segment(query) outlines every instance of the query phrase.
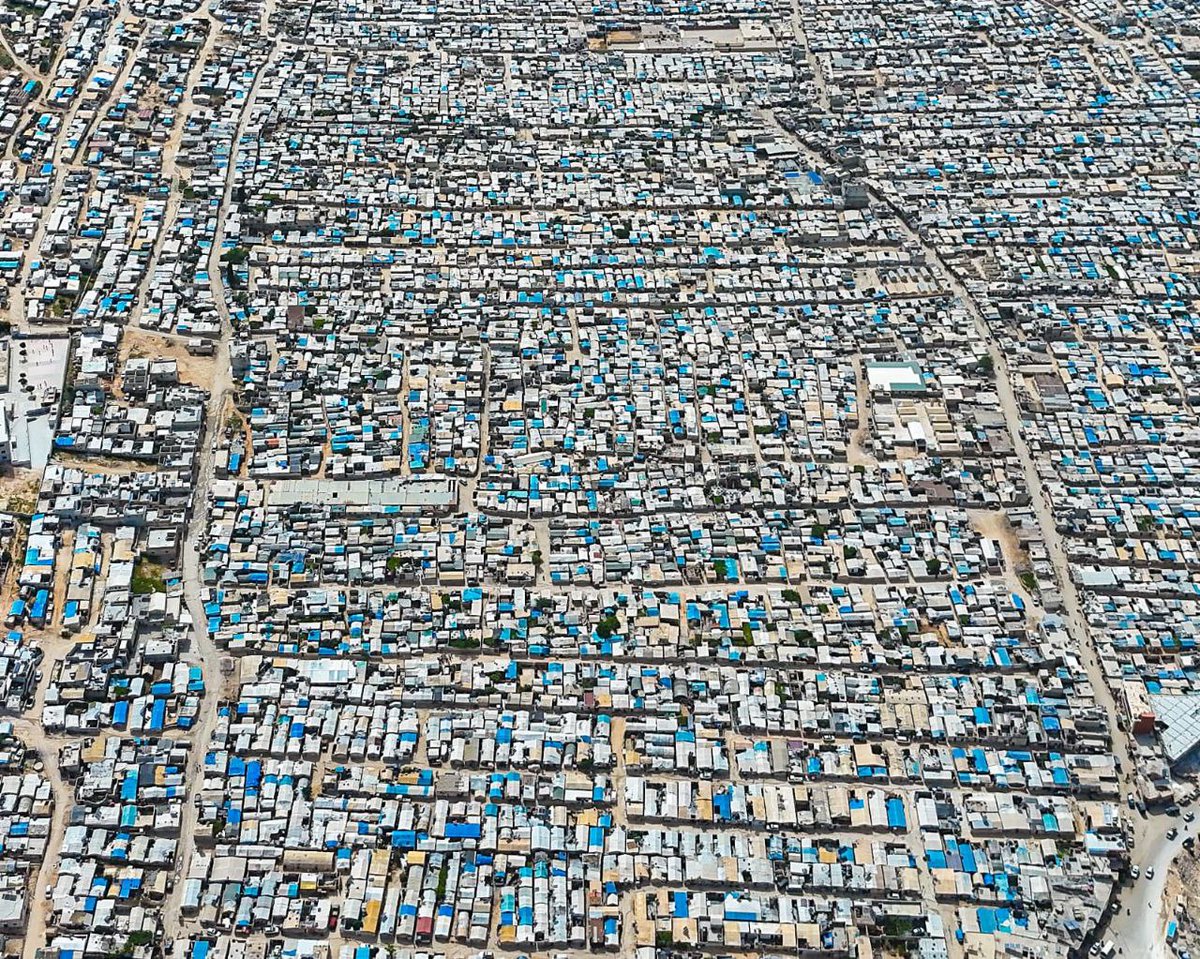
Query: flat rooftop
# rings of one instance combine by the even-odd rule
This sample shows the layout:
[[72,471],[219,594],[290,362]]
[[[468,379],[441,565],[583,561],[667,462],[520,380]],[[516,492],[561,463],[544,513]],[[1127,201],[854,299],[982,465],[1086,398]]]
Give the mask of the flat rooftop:
[[349,506],[375,508],[450,508],[457,500],[457,481],[450,479],[423,479],[358,480],[293,479],[274,483],[268,490],[267,499],[268,505],[281,506],[310,503],[334,503]]

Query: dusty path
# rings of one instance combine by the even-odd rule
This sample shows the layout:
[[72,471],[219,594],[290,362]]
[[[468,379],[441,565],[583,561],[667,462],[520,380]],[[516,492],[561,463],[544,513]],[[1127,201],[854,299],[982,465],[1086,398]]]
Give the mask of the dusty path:
[[[216,348],[216,362],[205,426],[205,440],[201,449],[198,473],[191,500],[192,516],[184,541],[190,548],[184,549],[183,582],[186,605],[192,621],[193,653],[199,658],[206,687],[197,720],[191,732],[191,751],[186,796],[183,804],[176,864],[177,875],[185,875],[194,853],[197,822],[196,800],[203,785],[202,760],[217,723],[222,681],[221,653],[209,635],[204,607],[200,548],[206,540],[209,492],[214,478],[214,448],[212,440],[223,431],[227,400],[233,395],[229,351],[232,329],[220,264],[221,249],[226,236],[226,221],[236,177],[237,159],[262,78],[270,70],[273,60],[268,60],[258,70],[246,99],[231,149],[216,234],[209,256],[208,268],[215,307],[220,317],[221,331]],[[175,933],[182,927],[181,904],[183,883],[177,881],[163,905],[163,924],[169,935]]]
[[[1066,627],[1084,665],[1098,705],[1111,718],[1120,714],[1097,658],[1095,644],[1090,636],[1079,593],[1071,576],[1067,551],[1054,519],[1052,507],[1023,428],[1022,412],[1014,390],[1006,355],[993,335],[972,296],[953,269],[945,262],[936,246],[908,222],[903,209],[876,183],[865,181],[874,203],[891,211],[911,248],[922,250],[930,267],[946,284],[948,290],[968,314],[992,362],[1000,406],[1031,501],[1062,595]],[[826,168],[830,161],[781,124],[772,111],[764,110],[759,112],[764,122],[795,143],[807,154],[818,169]],[[1114,750],[1128,774],[1134,767],[1130,738],[1114,724],[1109,728]]]
[[[26,745],[40,754],[43,766],[42,773],[50,783],[54,799],[54,808],[46,854],[33,880],[21,959],[33,959],[45,943],[52,903],[45,895],[45,889],[55,881],[65,829],[74,802],[72,792],[61,776],[58,750],[70,740],[45,734],[40,724],[23,718],[13,720],[14,730]],[[43,671],[48,675],[47,663],[43,662]],[[44,689],[39,692],[39,701],[44,693]]]
[[[26,254],[16,277],[11,284],[8,314],[18,328],[27,331],[31,328],[27,316],[26,287],[30,278],[31,265],[39,260],[50,212],[55,209],[61,201],[67,178],[71,173],[93,173],[89,166],[76,162],[60,162],[60,155],[71,125],[85,98],[77,95],[66,108],[53,143],[46,155],[55,165],[50,196],[44,207],[47,214],[39,217],[33,234],[23,248]],[[103,108],[116,90],[120,90],[128,80],[135,58],[132,54],[126,53],[121,69],[103,97],[93,105],[89,105],[86,125],[78,140],[82,143],[87,141],[103,112]],[[124,4],[117,4],[106,28],[103,49],[110,49],[116,28],[127,14]],[[40,333],[59,325],[42,317],[36,325]],[[80,3],[80,12],[87,6]]]

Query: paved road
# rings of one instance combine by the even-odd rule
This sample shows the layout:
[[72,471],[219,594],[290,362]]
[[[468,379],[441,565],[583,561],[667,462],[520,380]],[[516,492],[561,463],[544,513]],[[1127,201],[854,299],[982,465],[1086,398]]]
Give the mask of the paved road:
[[[1189,824],[1173,817],[1157,816],[1152,819],[1148,830],[1135,852],[1134,860],[1142,869],[1140,878],[1120,896],[1123,906],[1111,922],[1107,936],[1123,951],[1122,955],[1139,959],[1168,959],[1172,954],[1166,945],[1165,930],[1169,915],[1168,904],[1164,901],[1167,876],[1172,862],[1182,849],[1183,840],[1189,835],[1198,835],[1197,823]],[[1173,827],[1180,831],[1175,840],[1168,840],[1166,833]],[[1152,866],[1155,876],[1148,879],[1147,872]]]

